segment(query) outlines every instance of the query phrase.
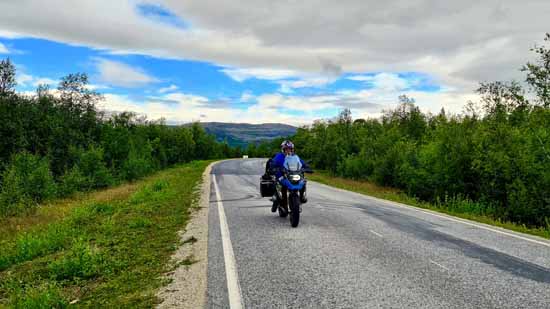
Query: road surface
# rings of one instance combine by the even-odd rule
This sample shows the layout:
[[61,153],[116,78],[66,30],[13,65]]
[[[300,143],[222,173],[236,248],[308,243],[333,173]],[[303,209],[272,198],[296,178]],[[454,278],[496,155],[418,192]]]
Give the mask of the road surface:
[[550,242],[542,239],[466,221],[349,192],[310,182],[308,186],[309,202],[304,205],[299,228],[291,228],[288,220],[270,212],[271,201],[259,196],[259,180],[265,160],[253,159],[223,161],[213,167],[209,217],[208,263],[208,308],[550,308]]

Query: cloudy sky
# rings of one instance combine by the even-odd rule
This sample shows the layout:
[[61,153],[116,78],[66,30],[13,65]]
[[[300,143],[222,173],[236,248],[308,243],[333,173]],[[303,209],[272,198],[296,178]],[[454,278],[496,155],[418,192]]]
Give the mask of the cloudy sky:
[[292,124],[306,124],[316,119],[333,117],[343,108],[351,108],[354,117],[377,117],[383,109],[393,108],[400,94],[410,95],[424,111],[438,112],[443,106],[447,111],[460,112],[467,100],[475,100],[474,90],[480,81],[522,79],[519,67],[532,57],[529,51],[549,30],[550,2],[545,0],[491,0],[477,1],[401,0],[281,1],[265,0],[218,1],[206,0],[78,0],[0,0],[0,58],[10,57],[18,68],[19,91],[32,91],[39,84],[56,85],[57,80],[68,73],[85,72],[89,74],[93,87],[106,96],[100,107],[112,111],[129,110],[144,114],[153,119],[163,117],[172,123],[195,121],[261,122],[284,122]]

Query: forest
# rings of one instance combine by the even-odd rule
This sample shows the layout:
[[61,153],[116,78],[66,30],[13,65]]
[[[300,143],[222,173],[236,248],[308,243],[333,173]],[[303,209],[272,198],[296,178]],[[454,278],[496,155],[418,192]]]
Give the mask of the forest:
[[[550,34],[546,34],[544,45],[532,48],[537,60],[526,64],[520,69],[525,75],[525,81],[501,81],[481,83],[477,91],[480,97],[480,102],[469,102],[461,114],[449,114],[442,109],[438,114],[423,113],[415,103],[414,98],[400,95],[398,107],[384,112],[381,119],[353,119],[350,110],[343,110],[336,119],[316,121],[312,126],[300,128],[295,136],[290,137],[296,146],[297,153],[316,168],[326,170],[333,175],[354,179],[371,181],[379,185],[399,188],[407,194],[420,200],[474,214],[533,227],[550,228],[550,47]],[[277,151],[280,139],[258,145],[249,145],[248,152],[254,156],[270,156]]]
[[89,88],[87,75],[80,73],[68,75],[61,80],[57,89],[52,90],[45,86],[39,85],[34,95],[16,93],[16,68],[8,58],[0,62],[0,216],[10,216],[32,212],[38,204],[49,199],[68,196],[78,191],[88,191],[106,187],[125,181],[132,181],[169,166],[199,159],[212,159],[239,156],[240,152],[224,143],[219,143],[197,123],[187,127],[167,126],[162,120],[152,121],[130,112],[108,114],[97,109],[96,105],[103,97]]

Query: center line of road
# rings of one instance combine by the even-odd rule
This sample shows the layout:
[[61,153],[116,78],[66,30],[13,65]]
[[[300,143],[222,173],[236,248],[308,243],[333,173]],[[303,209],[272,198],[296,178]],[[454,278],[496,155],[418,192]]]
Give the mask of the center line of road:
[[431,263],[440,267],[441,268],[446,269],[444,270],[450,271],[448,268],[432,260],[430,260],[430,264]]
[[218,187],[215,174],[212,175],[217,202],[217,206],[219,217],[224,259],[227,284],[228,289],[229,307],[232,309],[239,309],[243,308],[241,289],[239,283],[236,262],[233,249],[230,238],[229,230],[220,193]]
[[382,238],[383,236],[380,234],[372,230],[369,231],[377,236]]

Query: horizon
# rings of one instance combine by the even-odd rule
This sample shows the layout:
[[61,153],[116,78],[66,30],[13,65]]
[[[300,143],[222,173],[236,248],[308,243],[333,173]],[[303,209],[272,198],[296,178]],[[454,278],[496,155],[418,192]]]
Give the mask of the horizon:
[[316,5],[308,1],[287,5],[265,1],[216,4],[216,12],[209,2],[178,1],[85,1],[74,7],[61,0],[46,3],[35,0],[22,3],[0,3],[0,58],[10,58],[17,67],[18,91],[31,94],[39,84],[48,84],[55,88],[59,79],[69,73],[82,72],[90,75],[91,87],[106,97],[97,107],[108,112],[133,111],[152,120],[163,118],[170,124],[182,124],[196,121],[252,124],[279,123],[297,126],[308,125],[319,119],[335,118],[342,109],[349,108],[355,118],[380,118],[382,111],[397,107],[398,96],[404,94],[412,98],[423,112],[436,114],[442,108],[451,113],[460,113],[467,102],[480,99],[475,91],[480,82],[498,80],[523,80],[519,68],[532,58],[529,49],[541,42],[546,30],[542,21],[550,12],[550,3],[534,2],[529,6],[510,1],[448,3],[439,5],[424,1],[399,1],[389,5],[376,2],[354,1],[338,4],[327,2]]

